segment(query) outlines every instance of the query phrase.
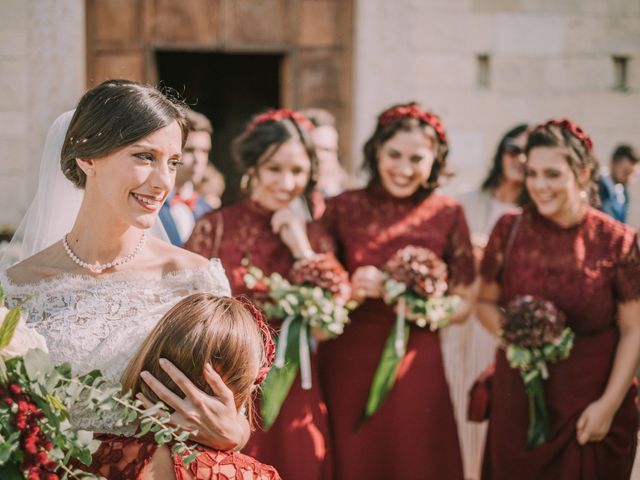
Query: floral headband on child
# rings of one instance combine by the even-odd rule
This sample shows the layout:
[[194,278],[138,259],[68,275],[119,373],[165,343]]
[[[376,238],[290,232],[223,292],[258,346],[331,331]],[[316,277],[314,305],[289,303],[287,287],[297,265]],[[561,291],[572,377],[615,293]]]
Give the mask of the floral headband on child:
[[290,120],[300,127],[310,131],[314,129],[313,123],[306,117],[300,113],[289,109],[276,109],[261,114],[255,117],[247,126],[245,130],[247,132],[252,132],[257,127],[262,124],[273,121],[275,122],[285,120]]
[[241,296],[238,301],[249,311],[254,318],[261,332],[263,338],[266,361],[264,365],[262,365],[258,371],[254,384],[259,385],[264,382],[270,370],[275,357],[276,347],[272,337],[271,331],[267,325],[261,312],[256,306],[247,299]]
[[540,129],[555,126],[567,131],[581,142],[588,152],[592,154],[593,147],[593,143],[589,135],[578,125],[566,118],[562,118],[560,119],[553,119],[534,128],[534,131]]
[[378,124],[381,126],[385,126],[403,118],[413,118],[422,121],[432,127],[435,131],[440,142],[447,143],[447,139],[445,130],[439,117],[433,113],[422,111],[417,104],[410,104],[390,108],[384,111],[378,118]]

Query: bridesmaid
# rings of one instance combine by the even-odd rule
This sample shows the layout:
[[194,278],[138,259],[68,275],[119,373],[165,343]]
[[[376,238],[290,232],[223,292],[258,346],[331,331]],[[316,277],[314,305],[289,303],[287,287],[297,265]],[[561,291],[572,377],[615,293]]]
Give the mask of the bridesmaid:
[[501,316],[499,308],[521,294],[535,295],[552,302],[566,314],[568,326],[575,332],[574,346],[568,359],[549,365],[549,378],[545,382],[545,397],[551,420],[551,433],[547,442],[528,451],[525,446],[529,416],[527,399],[519,372],[510,368],[502,350],[497,352],[489,429],[482,476],[484,480],[531,479],[623,480],[630,477],[637,439],[638,415],[634,402],[637,389],[631,384],[640,359],[640,257],[637,233],[590,206],[588,201],[597,202],[597,160],[593,157],[591,140],[579,127],[567,120],[553,120],[534,129],[527,142],[526,185],[533,204],[524,208],[522,214],[507,214],[498,222],[491,235],[482,264],[478,311],[479,318],[490,331],[499,335]]
[[[199,221],[185,247],[208,258],[219,256],[228,274],[233,295],[248,293],[243,281],[245,269],[241,261],[246,258],[267,275],[277,272],[287,277],[296,259],[315,255],[305,229],[306,218],[300,216],[300,210],[310,203],[308,199],[312,193],[316,166],[316,156],[309,138],[311,123],[300,114],[287,110],[275,110],[255,117],[243,133],[233,143],[234,156],[244,171],[243,182],[247,195],[244,201],[208,214]],[[268,431],[255,431],[243,452],[263,462],[274,465],[285,479],[300,479],[317,480],[329,478],[331,467],[329,457],[327,410],[320,391],[316,368],[315,355],[312,355],[312,390],[302,390],[298,375],[275,422]],[[328,249],[329,243],[327,238],[323,245],[314,245],[320,250]],[[276,320],[271,320],[272,326],[277,327]]]
[[336,241],[339,254],[352,277],[352,292],[362,304],[351,316],[351,322],[343,335],[320,345],[321,377],[329,410],[337,478],[341,480],[362,479],[463,479],[462,464],[453,410],[445,377],[438,333],[412,326],[406,355],[399,368],[397,381],[380,409],[361,427],[357,428],[384,345],[395,321],[395,312],[381,300],[382,286],[380,269],[396,251],[409,245],[430,248],[445,261],[449,269],[450,293],[459,295],[463,300],[451,319],[452,323],[462,322],[469,314],[471,286],[474,280],[474,263],[468,228],[460,205],[454,200],[436,192],[439,176],[444,170],[448,147],[445,132],[436,116],[423,111],[414,103],[391,107],[379,116],[376,130],[364,146],[365,164],[370,169],[371,180],[365,189],[348,192],[329,200],[323,222]]

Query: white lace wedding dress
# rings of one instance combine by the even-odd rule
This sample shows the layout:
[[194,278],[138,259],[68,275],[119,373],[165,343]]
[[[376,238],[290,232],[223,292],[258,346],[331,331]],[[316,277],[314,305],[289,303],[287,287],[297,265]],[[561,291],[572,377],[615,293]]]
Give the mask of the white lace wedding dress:
[[[27,323],[45,337],[54,363],[70,362],[75,372],[81,374],[99,368],[107,379],[118,381],[124,369],[135,352],[163,314],[182,298],[196,292],[207,292],[221,296],[230,296],[229,282],[218,259],[213,259],[207,266],[199,269],[179,271],[166,274],[159,279],[132,271],[118,272],[97,278],[86,275],[64,274],[29,284],[17,285],[9,279],[5,270],[0,271],[0,280],[9,308],[25,301],[23,308],[27,316]],[[97,422],[89,415],[76,415],[73,423],[85,429],[110,433],[118,432],[107,422]]]

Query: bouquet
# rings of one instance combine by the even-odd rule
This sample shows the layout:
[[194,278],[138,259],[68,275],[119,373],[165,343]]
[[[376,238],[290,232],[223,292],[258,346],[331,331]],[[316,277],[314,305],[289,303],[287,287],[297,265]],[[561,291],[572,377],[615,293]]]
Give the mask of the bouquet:
[[547,364],[568,358],[573,345],[574,334],[571,329],[565,327],[566,316],[551,302],[527,295],[517,297],[506,306],[502,327],[501,338],[506,347],[506,356],[510,366],[520,372],[529,401],[530,416],[527,437],[527,448],[533,448],[545,442],[550,432],[550,422],[544,396],[543,381],[549,377]]
[[324,338],[333,338],[342,334],[349,319],[349,311],[355,306],[348,301],[350,294],[348,274],[331,254],[321,254],[308,259],[299,260],[293,265],[290,276],[291,283],[276,272],[267,277],[259,268],[249,265],[248,260],[243,262],[247,270],[244,276],[245,286],[264,297],[263,301],[258,300],[268,317],[283,319],[277,342],[275,362],[262,387],[261,415],[264,429],[268,430],[274,423],[299,369],[302,389],[310,389],[312,385],[311,377],[310,354],[312,338],[311,331]]
[[368,419],[379,409],[395,382],[398,368],[405,354],[410,331],[407,321],[413,322],[417,326],[423,328],[428,327],[432,331],[445,327],[460,301],[459,296],[447,296],[447,266],[434,252],[426,248],[408,246],[399,250],[384,266],[383,298],[386,303],[393,306],[397,313],[395,325],[385,344],[380,362],[374,376],[370,390],[362,422]]
[[161,403],[145,410],[140,401],[131,399],[129,395],[120,395],[121,386],[107,382],[97,370],[81,376],[73,375],[69,364],[54,365],[49,355],[45,339],[26,325],[19,306],[10,310],[5,307],[0,288],[0,477],[4,480],[39,479],[54,480],[72,478],[97,478],[72,465],[91,465],[92,455],[100,445],[91,432],[75,429],[69,421],[69,410],[74,409],[91,410],[100,418],[108,412],[111,419],[116,414],[118,425],[124,425],[139,419],[140,436],[150,431],[155,432],[155,441],[161,444],[174,440],[174,451],[188,454],[187,463],[196,457],[185,444],[189,432],[178,433],[177,429],[168,425],[169,414]]

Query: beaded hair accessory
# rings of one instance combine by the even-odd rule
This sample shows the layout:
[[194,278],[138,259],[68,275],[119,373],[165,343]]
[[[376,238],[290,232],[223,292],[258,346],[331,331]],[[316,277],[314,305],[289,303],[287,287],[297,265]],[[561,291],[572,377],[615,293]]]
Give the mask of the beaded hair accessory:
[[413,118],[424,122],[434,129],[440,142],[447,143],[447,139],[445,130],[439,117],[432,113],[421,110],[417,104],[410,104],[401,106],[393,107],[384,111],[378,118],[378,124],[381,126],[385,126],[403,118]]
[[593,147],[593,143],[589,135],[578,125],[566,118],[559,119],[553,119],[536,127],[534,131],[542,128],[546,128],[550,126],[555,126],[567,131],[570,133],[580,141],[589,153],[592,153]]
[[264,365],[259,369],[254,384],[259,385],[264,382],[275,358],[276,347],[272,337],[271,331],[267,325],[261,312],[256,306],[247,299],[241,296],[238,301],[249,311],[254,318],[261,332],[263,339],[266,360]]
[[273,121],[275,122],[285,120],[290,120],[300,127],[310,131],[314,129],[313,123],[306,117],[298,112],[288,109],[278,109],[276,110],[272,110],[261,114],[255,117],[247,126],[245,130],[247,132],[252,132],[257,127],[262,124]]

